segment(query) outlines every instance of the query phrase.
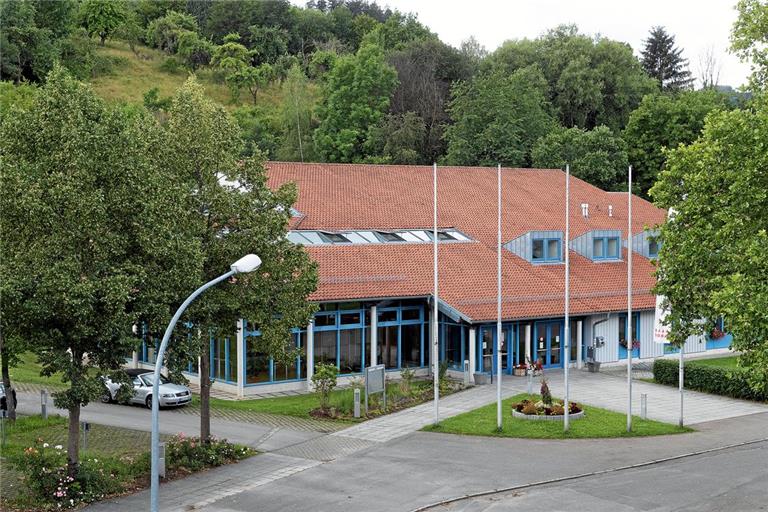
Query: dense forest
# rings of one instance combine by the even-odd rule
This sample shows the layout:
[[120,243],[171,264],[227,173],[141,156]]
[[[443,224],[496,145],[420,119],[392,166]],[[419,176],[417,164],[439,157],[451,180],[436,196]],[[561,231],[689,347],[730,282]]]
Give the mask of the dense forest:
[[712,64],[697,75],[701,88],[697,90],[682,50],[662,27],[651,27],[644,47],[635,51],[626,43],[582,33],[574,26],[557,26],[534,39],[511,39],[490,53],[472,37],[456,48],[444,43],[412,14],[402,13],[365,0],[311,0],[303,9],[283,0],[1,0],[0,115],[5,115],[11,105],[28,103],[57,61],[77,78],[90,81],[102,96],[134,110],[142,105],[162,120],[172,93],[189,73],[198,75],[210,96],[225,105],[240,125],[247,155],[259,152],[269,159],[305,161],[478,165],[560,167],[569,162],[575,175],[605,189],[622,189],[629,163],[636,169],[638,192],[645,195],[665,163],[664,148],[695,141],[710,111],[735,107],[744,95],[720,92]]

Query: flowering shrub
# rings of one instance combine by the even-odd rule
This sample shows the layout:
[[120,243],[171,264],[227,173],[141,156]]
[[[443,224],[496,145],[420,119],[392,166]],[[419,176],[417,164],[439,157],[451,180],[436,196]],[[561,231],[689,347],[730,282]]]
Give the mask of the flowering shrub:
[[[547,404],[542,401],[534,402],[528,399],[525,399],[520,402],[512,405],[512,409],[518,412],[528,415],[536,415],[559,416],[564,414],[564,404],[562,401],[558,401]],[[569,414],[574,414],[582,411],[582,407],[578,404],[574,402],[570,402]]]
[[33,446],[25,449],[22,460],[17,462],[16,466],[24,475],[24,483],[35,501],[47,507],[60,509],[74,507],[82,503],[89,503],[100,499],[105,495],[121,491],[121,485],[113,472],[97,459],[88,458],[81,461],[76,477],[69,476],[67,471],[66,452],[61,445],[51,446],[39,438]]
[[190,471],[195,471],[212,466],[217,466],[237,461],[252,455],[253,451],[249,448],[232,444],[225,440],[211,437],[208,443],[201,442],[200,437],[187,437],[183,434],[179,434],[166,443],[166,461],[170,469],[182,469]]

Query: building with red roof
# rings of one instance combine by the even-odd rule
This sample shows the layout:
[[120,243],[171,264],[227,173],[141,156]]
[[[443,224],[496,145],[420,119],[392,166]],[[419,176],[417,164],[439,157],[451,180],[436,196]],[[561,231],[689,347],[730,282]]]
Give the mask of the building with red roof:
[[[367,365],[383,364],[392,372],[407,367],[427,370],[430,359],[430,305],[433,298],[433,167],[427,166],[267,162],[269,187],[295,182],[298,192],[288,237],[305,248],[318,265],[319,284],[310,298],[321,306],[312,324],[295,328],[294,341],[305,353],[292,365],[280,366],[255,350],[245,320],[236,339],[215,341],[212,350],[212,376],[225,388],[236,388],[239,394],[302,388],[311,377],[315,363],[336,363],[342,375],[359,375]],[[565,240],[565,174],[562,170],[502,168],[501,172],[502,232],[502,372],[511,373],[514,367],[539,360],[545,368],[562,367],[566,361],[579,367],[589,354],[602,364],[622,361],[632,349],[634,358],[653,358],[664,354],[665,346],[653,343],[654,287],[655,228],[664,221],[667,213],[641,198],[632,197],[632,227],[628,234],[628,194],[604,191],[572,176],[570,190],[570,240]],[[497,245],[497,170],[490,167],[438,167],[438,289],[440,357],[454,371],[463,371],[466,360],[472,376],[496,371]],[[566,355],[563,336],[565,272],[564,253],[570,250],[570,353]],[[632,250],[632,334],[627,342],[627,250]],[[726,346],[731,340],[689,339],[687,353]]]

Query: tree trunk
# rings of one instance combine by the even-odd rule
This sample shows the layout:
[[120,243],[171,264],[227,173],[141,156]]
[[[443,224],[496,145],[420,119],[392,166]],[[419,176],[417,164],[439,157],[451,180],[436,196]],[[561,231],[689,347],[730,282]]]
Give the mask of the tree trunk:
[[201,346],[200,375],[200,437],[202,442],[208,442],[210,437],[210,389],[211,385],[210,376],[210,337],[205,336]]
[[68,463],[67,467],[69,476],[75,478],[78,472],[79,460],[79,438],[80,432],[79,428],[80,418],[80,404],[69,406],[69,420],[68,433],[67,456]]
[[15,391],[11,384],[9,372],[8,355],[8,349],[4,342],[2,331],[0,331],[0,355],[2,370],[2,381],[5,389],[7,409],[7,418],[11,421],[15,421],[16,417],[15,400],[14,401]]
[[105,42],[107,35],[104,33],[100,33],[100,46],[105,46]]

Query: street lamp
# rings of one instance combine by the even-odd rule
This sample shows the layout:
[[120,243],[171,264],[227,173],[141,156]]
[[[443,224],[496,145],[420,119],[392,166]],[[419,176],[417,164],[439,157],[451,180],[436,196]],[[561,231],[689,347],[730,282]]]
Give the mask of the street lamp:
[[[221,282],[238,273],[248,273],[256,270],[262,263],[260,258],[253,254],[248,254],[231,265],[230,271],[206,283],[193,292],[178,309],[168,325],[157,353],[154,372],[153,389],[151,398],[152,406],[151,460],[151,512],[158,512],[159,484],[159,382],[164,353],[171,334],[180,317],[194,299],[207,289]],[[201,375],[201,379],[205,377]]]

